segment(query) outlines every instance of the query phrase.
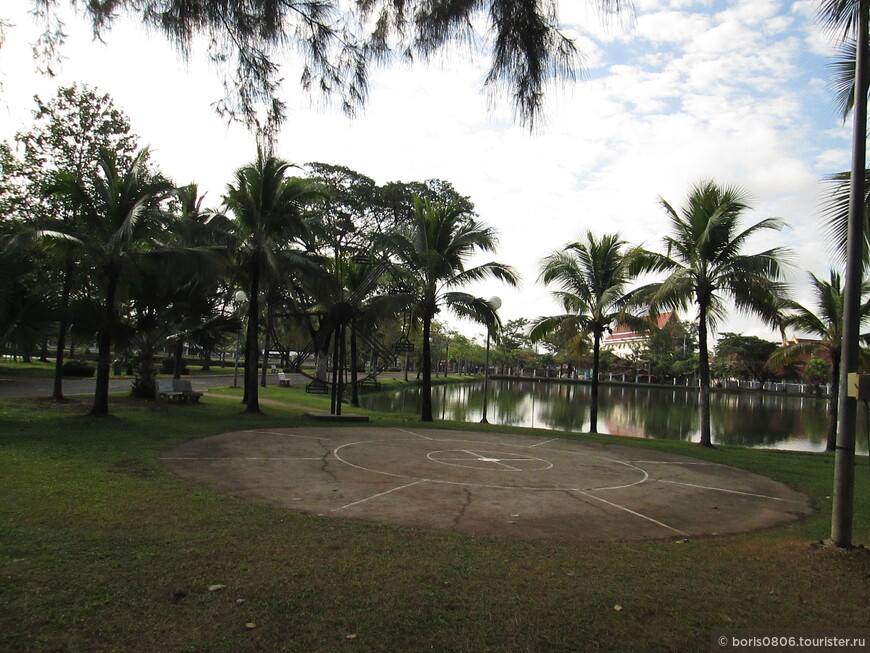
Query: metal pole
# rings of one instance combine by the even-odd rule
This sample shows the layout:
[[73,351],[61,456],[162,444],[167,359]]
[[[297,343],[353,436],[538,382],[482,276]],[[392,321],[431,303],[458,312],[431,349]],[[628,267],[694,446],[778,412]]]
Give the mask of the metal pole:
[[234,377],[233,388],[238,388],[238,372],[239,362],[240,346],[241,326],[237,331],[237,339],[235,353]]
[[856,64],[854,94],[852,159],[848,224],[847,255],[844,290],[844,302],[841,375],[837,440],[836,444],[831,539],[832,544],[839,547],[852,547],[855,445],[857,414],[857,399],[848,396],[848,374],[858,372],[859,343],[861,318],[860,313],[863,259],[864,183],[866,160],[867,95],[868,0],[859,0],[858,31],[856,35]]
[[483,414],[480,423],[487,424],[489,423],[487,419],[488,389],[489,370],[490,350],[490,330],[487,326],[486,354],[485,357],[485,374],[483,400]]

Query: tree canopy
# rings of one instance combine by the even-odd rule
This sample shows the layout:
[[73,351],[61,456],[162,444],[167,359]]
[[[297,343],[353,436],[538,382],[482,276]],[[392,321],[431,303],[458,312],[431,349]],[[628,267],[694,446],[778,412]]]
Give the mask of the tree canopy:
[[[352,115],[367,101],[371,68],[397,60],[428,60],[443,49],[459,44],[473,52],[484,51],[491,60],[484,84],[489,91],[510,96],[521,123],[532,126],[541,113],[546,85],[556,79],[574,79],[581,62],[575,40],[566,35],[560,24],[557,0],[477,0],[471,3],[448,0],[356,0],[350,3],[327,0],[118,0],[105,2],[68,2],[90,19],[95,37],[102,39],[119,17],[129,15],[165,36],[185,58],[191,57],[198,41],[208,42],[208,57],[224,69],[226,97],[216,104],[220,113],[239,119],[269,135],[286,119],[286,105],[280,97],[284,59],[289,50],[297,53],[301,66],[299,81],[303,88],[338,102],[346,113]],[[51,71],[65,38],[64,27],[57,14],[57,0],[31,0],[36,13],[44,19],[44,32],[33,48],[44,69]],[[628,0],[594,0],[603,14],[623,12]]]

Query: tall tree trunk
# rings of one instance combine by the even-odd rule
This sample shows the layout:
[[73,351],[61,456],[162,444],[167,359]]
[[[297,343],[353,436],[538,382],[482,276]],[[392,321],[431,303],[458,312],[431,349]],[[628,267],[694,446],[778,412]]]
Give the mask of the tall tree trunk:
[[259,255],[255,253],[252,258],[250,274],[250,289],[247,322],[245,361],[245,377],[244,381],[246,390],[246,413],[260,413],[258,394],[258,355],[259,351],[258,334],[258,300],[260,269]]
[[831,452],[836,451],[836,438],[839,408],[840,378],[841,354],[839,349],[835,351],[831,351],[832,367],[832,372],[831,393],[828,402],[827,412],[826,451]]
[[423,323],[422,344],[423,348],[422,355],[422,398],[421,421],[426,422],[430,422],[434,421],[432,407],[431,357],[431,345],[430,341],[432,316],[427,308],[423,318]]
[[69,298],[71,290],[72,280],[72,262],[68,259],[65,266],[63,284],[62,289],[60,322],[58,331],[53,389],[52,397],[56,401],[64,401],[63,388],[63,372],[64,354],[66,334],[69,327],[69,321],[68,317],[69,307]]
[[107,274],[107,280],[104,310],[98,335],[98,363],[93,406],[90,415],[100,417],[108,414],[109,383],[111,362],[111,342],[115,316],[115,310],[114,303],[119,272],[111,269]]
[[599,379],[598,379],[600,363],[600,346],[601,332],[596,328],[593,333],[593,364],[591,390],[590,423],[590,433],[597,433],[598,401],[599,403]]
[[712,448],[710,406],[710,373],[707,337],[707,324],[706,320],[707,310],[706,304],[701,304],[699,312],[699,365],[700,387],[700,427],[701,431],[699,445]]

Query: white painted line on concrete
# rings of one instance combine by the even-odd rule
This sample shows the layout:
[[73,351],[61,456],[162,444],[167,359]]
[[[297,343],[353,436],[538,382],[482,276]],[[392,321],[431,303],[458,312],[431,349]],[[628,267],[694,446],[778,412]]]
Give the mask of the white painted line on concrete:
[[533,445],[530,445],[526,448],[534,448],[554,441],[560,439],[558,438],[552,438],[547,440],[546,440]]
[[659,479],[652,479],[653,481],[658,482],[685,486],[728,493],[736,494],[774,500],[783,501],[784,499],[772,496],[740,491],[729,489],[682,482]]
[[497,459],[485,456],[482,454],[468,450],[461,450],[474,457],[476,461],[493,463],[504,467],[513,471],[523,471],[520,469],[512,466],[505,463],[506,460],[515,461],[524,461],[529,459],[507,459],[501,458]]
[[332,512],[345,509],[388,494],[400,490],[422,483],[426,482],[428,479],[422,479],[411,483],[391,489],[371,496],[333,509]]
[[619,509],[668,529],[682,535],[686,535],[688,534],[676,528],[675,528],[655,519],[615,503],[606,500],[578,489],[572,490],[585,496],[599,501],[608,505]]
[[397,431],[422,438],[428,440],[433,440],[435,439],[428,436],[423,435],[419,433],[398,428],[395,428]]

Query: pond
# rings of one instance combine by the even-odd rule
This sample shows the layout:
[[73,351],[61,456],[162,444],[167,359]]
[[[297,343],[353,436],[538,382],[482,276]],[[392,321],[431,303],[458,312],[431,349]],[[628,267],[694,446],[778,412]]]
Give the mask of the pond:
[[[765,392],[714,393],[711,400],[712,437],[714,442],[751,447],[811,451],[824,451],[827,399]],[[695,390],[625,385],[601,385],[600,392],[598,431],[603,433],[632,437],[699,441],[699,393]],[[490,380],[487,416],[490,423],[574,432],[588,432],[589,422],[590,388],[588,384],[538,382],[518,380]],[[482,416],[483,398],[483,381],[442,385],[433,388],[433,409],[436,419],[479,422]],[[415,387],[363,396],[360,400],[366,408],[419,416],[420,389]],[[859,410],[858,452],[864,454],[868,452],[866,408],[861,403]]]

